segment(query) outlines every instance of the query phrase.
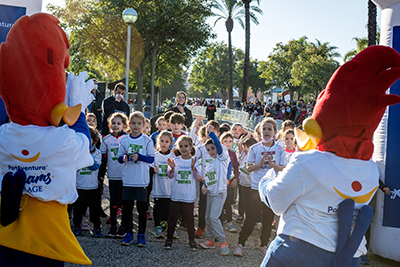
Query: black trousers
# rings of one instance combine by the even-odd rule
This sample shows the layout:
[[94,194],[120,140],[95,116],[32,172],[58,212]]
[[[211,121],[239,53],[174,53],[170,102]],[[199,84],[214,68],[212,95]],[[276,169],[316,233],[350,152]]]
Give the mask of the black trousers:
[[162,220],[163,221],[167,221],[169,220],[170,208],[170,202],[171,202],[170,198],[156,198],[154,199],[155,205],[154,204],[153,214],[155,227],[161,226],[160,225]]
[[251,193],[251,187],[245,187],[241,185],[239,185],[239,215],[244,216],[246,213],[246,217],[247,216],[249,208],[249,201]]
[[100,228],[101,223],[100,220],[100,216],[98,206],[98,189],[87,190],[77,189],[79,197],[74,204],[73,214],[74,214],[73,220],[75,227],[80,227],[82,218],[86,213],[87,208],[89,207],[90,215],[90,221],[94,224],[94,228]]
[[176,202],[171,200],[170,207],[170,214],[168,223],[168,227],[167,238],[172,240],[174,231],[175,229],[178,218],[178,215],[181,214],[185,222],[186,222],[188,234],[189,236],[189,241],[194,240],[194,234],[195,236],[194,228],[193,203]]
[[260,199],[258,191],[251,189],[251,194],[249,200],[249,211],[246,217],[245,222],[243,226],[239,235],[239,244],[245,245],[245,243],[252,232],[255,224],[260,216],[262,211],[262,220],[261,218],[262,226],[262,230],[260,238],[261,240],[261,246],[267,246],[270,238],[272,227],[272,223],[274,216],[274,214],[271,209],[266,206]]
[[206,212],[207,200],[207,194],[203,194],[201,191],[201,185],[200,188],[200,195],[199,199],[198,222],[198,228],[200,228],[204,230],[206,226],[205,216]]
[[[127,230],[127,232],[132,232],[133,228],[133,224],[132,223],[133,219],[132,214],[135,200],[131,199],[133,200],[123,200],[123,204],[122,219],[121,225],[125,227]],[[147,209],[147,202],[143,201],[136,201],[136,204],[138,212],[138,234],[145,234],[147,223],[147,217],[146,213]]]
[[119,207],[121,207],[122,198],[123,192],[123,187],[122,180],[109,180],[109,184],[110,202],[110,210],[111,226],[116,226],[117,222],[117,217],[116,215]]

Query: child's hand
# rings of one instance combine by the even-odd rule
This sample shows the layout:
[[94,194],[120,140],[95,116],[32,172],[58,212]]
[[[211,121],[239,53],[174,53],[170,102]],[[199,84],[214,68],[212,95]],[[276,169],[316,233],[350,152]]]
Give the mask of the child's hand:
[[195,167],[194,167],[197,161],[197,157],[193,158],[195,159],[192,158],[191,167],[194,172]]
[[135,154],[131,155],[132,160],[135,162],[138,160],[138,154],[137,153],[133,153]]
[[128,157],[129,156],[125,155],[123,157],[123,161],[125,164],[128,160]]
[[173,159],[169,159],[168,157],[167,161],[168,165],[172,168],[170,169],[174,169],[176,165],[175,164],[174,160]]
[[236,187],[237,183],[237,180],[235,179],[233,179],[229,181],[229,188],[232,188]]
[[213,131],[214,128],[211,124],[207,127],[208,135]]
[[203,195],[207,194],[208,190],[206,186],[203,184],[201,188],[202,193]]
[[153,169],[154,169],[154,173],[158,173],[158,167],[155,165]]
[[195,126],[198,130],[200,126],[201,126],[202,122],[202,117],[199,115],[196,119],[195,124]]
[[263,155],[263,158],[262,156],[260,163],[259,161],[260,167],[260,168],[264,166],[266,158],[265,157],[267,156]]
[[389,188],[388,187],[384,187],[386,188],[383,188],[384,193],[388,195],[392,194],[391,193]]
[[273,159],[272,154],[269,158],[268,165],[268,167],[273,168],[275,164],[273,163]]

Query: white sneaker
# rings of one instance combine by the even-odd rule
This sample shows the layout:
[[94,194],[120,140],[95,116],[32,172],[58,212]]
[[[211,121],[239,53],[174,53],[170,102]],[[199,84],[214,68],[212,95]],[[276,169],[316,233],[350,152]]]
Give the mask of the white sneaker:
[[256,225],[257,232],[258,231],[261,229],[262,225],[261,221],[260,223],[259,221]]
[[88,221],[86,217],[82,216],[81,226],[81,230],[89,230],[89,228]]

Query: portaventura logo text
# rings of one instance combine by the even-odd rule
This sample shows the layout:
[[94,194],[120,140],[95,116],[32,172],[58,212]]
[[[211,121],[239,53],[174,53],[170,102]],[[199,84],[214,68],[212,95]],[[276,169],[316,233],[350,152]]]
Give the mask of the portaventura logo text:
[[0,23],[0,27],[5,28],[11,28],[12,27],[14,23],[12,23],[1,21]]
[[46,187],[52,182],[53,177],[50,172],[45,173],[46,169],[47,171],[48,166],[24,166],[26,167],[8,165],[8,169],[11,171],[23,170],[23,171],[27,172],[26,186],[25,187],[26,191],[33,193],[42,192],[43,190],[43,186]]

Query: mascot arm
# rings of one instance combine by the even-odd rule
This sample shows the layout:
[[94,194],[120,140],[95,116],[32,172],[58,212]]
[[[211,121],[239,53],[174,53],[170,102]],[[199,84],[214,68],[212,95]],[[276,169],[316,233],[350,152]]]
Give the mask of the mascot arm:
[[270,177],[273,172],[268,172],[262,179],[259,185],[259,193],[262,200],[265,203],[273,210],[275,214],[280,215],[286,211],[290,205],[294,203],[304,194],[306,190],[305,181],[301,172],[301,169],[298,165],[291,162],[277,177],[278,178],[272,179],[275,177]]
[[76,132],[78,132],[82,133],[88,138],[89,142],[89,150],[91,146],[91,140],[89,128],[86,122],[86,118],[85,114],[81,112],[81,113],[77,121],[71,126],[69,127],[72,129]]

